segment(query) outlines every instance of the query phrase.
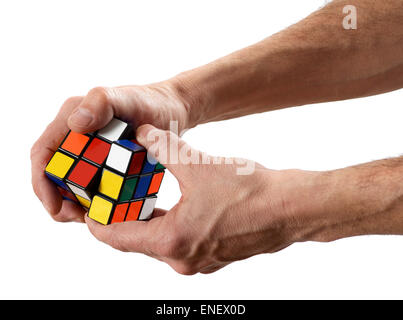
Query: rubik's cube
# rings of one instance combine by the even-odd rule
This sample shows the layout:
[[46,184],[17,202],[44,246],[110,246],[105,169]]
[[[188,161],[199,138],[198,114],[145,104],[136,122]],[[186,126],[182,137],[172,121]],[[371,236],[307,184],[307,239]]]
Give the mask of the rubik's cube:
[[130,125],[118,119],[114,118],[107,126],[93,133],[81,134],[71,131],[66,136],[46,167],[45,173],[57,186],[64,199],[76,202],[88,210],[88,216],[94,220],[105,225],[118,222],[150,219],[155,206],[157,196],[164,174],[164,167],[147,154],[146,150],[134,138],[134,131]]

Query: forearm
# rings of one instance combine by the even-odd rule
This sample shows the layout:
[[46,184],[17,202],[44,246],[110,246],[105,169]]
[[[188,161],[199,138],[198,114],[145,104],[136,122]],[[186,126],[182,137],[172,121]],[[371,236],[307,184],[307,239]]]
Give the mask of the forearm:
[[284,184],[284,196],[287,209],[287,220],[298,222],[290,225],[291,232],[297,241],[329,241],[352,236],[374,234],[403,234],[403,157],[377,161],[371,163],[323,173],[317,172],[310,172],[303,175],[302,179],[290,179],[288,185]]
[[292,106],[354,98],[382,93],[403,87],[403,5],[401,0],[380,1],[370,0],[358,0],[354,1],[358,14],[358,28],[354,30],[345,30],[342,26],[343,16],[343,7],[352,1],[335,1],[297,24],[260,42],[202,67],[183,73],[173,79],[176,89],[187,99],[190,111],[190,126],[211,121],[220,120]]

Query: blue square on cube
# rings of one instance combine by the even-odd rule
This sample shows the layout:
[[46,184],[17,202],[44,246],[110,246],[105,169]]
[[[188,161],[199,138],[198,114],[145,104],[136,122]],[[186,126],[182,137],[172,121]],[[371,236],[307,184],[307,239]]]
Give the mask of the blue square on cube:
[[130,140],[118,140],[116,143],[129,149],[133,151],[134,152],[145,150],[144,147],[141,146],[137,144]]
[[67,191],[70,191],[66,184],[61,180],[60,180],[53,176],[45,172],[46,176],[55,183],[59,186]]
[[159,163],[155,159],[148,155],[147,156],[145,160],[143,168],[141,173],[143,174],[152,173],[155,169],[157,163]]
[[146,195],[151,181],[152,175],[146,175],[148,176],[143,176],[139,179],[136,190],[134,195],[134,199],[145,197]]

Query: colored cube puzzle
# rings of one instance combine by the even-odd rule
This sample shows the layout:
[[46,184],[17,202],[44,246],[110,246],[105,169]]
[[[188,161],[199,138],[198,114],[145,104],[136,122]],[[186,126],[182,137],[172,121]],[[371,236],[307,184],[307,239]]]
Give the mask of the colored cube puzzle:
[[106,127],[94,133],[81,134],[70,131],[66,136],[46,167],[45,173],[57,186],[64,199],[74,201],[80,204],[89,211],[87,216],[103,224],[137,220],[146,220],[151,218],[159,190],[164,174],[164,167],[147,154],[145,148],[139,145],[137,141],[133,139],[134,133],[130,125],[118,119],[114,118]]

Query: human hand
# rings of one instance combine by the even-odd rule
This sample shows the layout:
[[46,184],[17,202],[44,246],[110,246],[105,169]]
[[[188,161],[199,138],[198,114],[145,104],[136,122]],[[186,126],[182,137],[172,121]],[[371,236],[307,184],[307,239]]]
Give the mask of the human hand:
[[85,97],[71,97],[64,103],[55,119],[47,128],[31,149],[32,177],[32,185],[37,196],[54,219],[61,222],[73,221],[84,222],[84,210],[79,206],[69,201],[64,201],[53,183],[45,176],[44,171],[46,165],[60,144],[69,129],[82,133],[94,131],[103,127],[115,116],[133,124],[134,128],[147,122],[163,129],[168,129],[171,120],[177,121],[179,132],[194,125],[190,120],[189,113],[189,104],[173,81],[168,81],[152,85],[142,86],[130,86],[111,88],[103,88],[99,87],[91,90]]
[[[206,161],[207,156],[191,148],[181,139],[171,132],[157,129],[150,125],[144,125],[137,129],[137,140],[178,179],[182,196],[179,202],[169,211],[158,209],[154,210],[154,217],[149,221],[137,221],[121,223],[104,226],[86,217],[86,222],[92,234],[98,239],[119,250],[131,252],[140,252],[165,262],[181,274],[211,273],[234,261],[247,258],[260,253],[277,251],[298,240],[299,233],[293,220],[294,214],[288,202],[291,186],[306,185],[316,177],[316,173],[300,171],[279,171],[269,170],[256,163],[254,172],[248,175],[237,175],[241,166],[247,163],[236,159],[215,158],[214,164],[202,164],[213,160]],[[178,161],[174,164],[173,154],[167,146],[178,146]]]

